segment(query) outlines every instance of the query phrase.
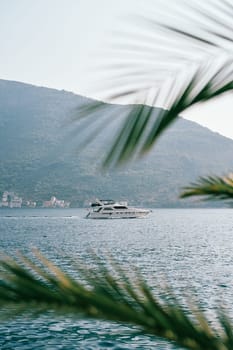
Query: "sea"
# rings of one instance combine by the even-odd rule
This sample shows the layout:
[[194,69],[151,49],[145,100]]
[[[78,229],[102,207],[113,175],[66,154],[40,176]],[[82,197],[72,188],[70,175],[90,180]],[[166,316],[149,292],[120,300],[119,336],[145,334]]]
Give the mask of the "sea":
[[[233,209],[153,209],[150,215],[144,219],[89,220],[85,219],[86,209],[1,209],[0,214],[0,250],[14,257],[17,251],[30,255],[34,246],[65,271],[72,273],[71,258],[84,261],[87,265],[92,263],[92,251],[103,258],[111,255],[120,264],[126,268],[136,267],[151,287],[157,289],[161,286],[168,285],[178,297],[198,302],[206,313],[211,322],[216,316],[216,311],[221,305],[232,318],[233,313]],[[59,349],[68,350],[102,350],[106,349],[119,350],[134,349],[140,350],[144,349],[171,350],[179,348],[160,339],[146,334],[136,326],[127,325],[104,321],[95,321],[74,316],[57,315],[52,310],[41,314],[31,316],[27,314],[8,319],[0,317],[0,350],[27,350],[36,349],[55,350]]]

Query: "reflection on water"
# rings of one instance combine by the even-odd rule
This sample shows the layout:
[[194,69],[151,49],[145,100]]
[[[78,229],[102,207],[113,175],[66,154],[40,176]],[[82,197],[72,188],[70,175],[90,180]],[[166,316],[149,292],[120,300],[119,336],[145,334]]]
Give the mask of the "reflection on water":
[[[15,250],[19,249],[25,253],[30,253],[32,247],[37,247],[48,257],[65,270],[72,272],[69,256],[82,258],[87,264],[91,263],[90,248],[102,255],[113,255],[121,264],[129,264],[139,267],[143,275],[153,287],[158,281],[169,281],[178,295],[186,295],[191,290],[194,297],[198,297],[203,307],[211,317],[216,306],[224,297],[224,301],[232,310],[233,298],[233,211],[229,209],[221,209],[199,210],[195,209],[177,210],[154,210],[150,216],[144,219],[126,220],[84,220],[85,210],[41,210],[0,210],[0,249],[10,254],[14,254]],[[135,327],[128,327],[112,323],[59,317],[50,312],[34,319],[24,316],[0,324],[0,349],[7,349],[104,349],[154,349],[163,350],[176,348],[161,341],[143,334]]]

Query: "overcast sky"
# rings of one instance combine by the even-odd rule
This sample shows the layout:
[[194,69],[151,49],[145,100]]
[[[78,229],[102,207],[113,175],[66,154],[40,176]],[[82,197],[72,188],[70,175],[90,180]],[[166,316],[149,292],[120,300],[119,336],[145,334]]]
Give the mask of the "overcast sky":
[[[143,29],[134,19],[136,14],[145,15],[152,14],[158,17],[161,16],[160,7],[175,4],[171,0],[100,0],[96,1],[90,0],[40,0],[36,1],[28,0],[0,0],[0,78],[19,81],[52,88],[63,89],[92,97],[100,97],[95,90],[96,80],[103,81],[108,80],[107,70],[102,68],[113,59],[117,59],[113,52],[110,57],[108,48],[111,41],[124,39],[127,32],[144,45],[141,36]],[[209,128],[233,139],[233,102],[232,93],[205,104],[196,106],[186,113],[185,116]],[[186,0],[176,0],[176,4]],[[154,79],[148,75],[147,79]],[[101,71],[106,72],[101,76]]]

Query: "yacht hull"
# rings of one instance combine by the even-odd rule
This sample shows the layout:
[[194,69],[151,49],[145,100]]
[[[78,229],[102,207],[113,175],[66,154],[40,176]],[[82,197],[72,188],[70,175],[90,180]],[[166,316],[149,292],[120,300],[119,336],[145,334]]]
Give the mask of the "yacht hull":
[[88,214],[87,213],[86,218],[91,219],[129,219],[142,218],[149,214],[150,210],[146,209],[130,207],[127,204],[127,202],[116,202],[112,200],[100,200],[96,199],[95,202],[91,203],[92,210],[90,210]]
[[145,210],[143,211],[138,212],[118,213],[103,213],[89,212],[86,217],[86,218],[91,219],[128,219],[143,218],[147,216],[150,212],[150,210]]

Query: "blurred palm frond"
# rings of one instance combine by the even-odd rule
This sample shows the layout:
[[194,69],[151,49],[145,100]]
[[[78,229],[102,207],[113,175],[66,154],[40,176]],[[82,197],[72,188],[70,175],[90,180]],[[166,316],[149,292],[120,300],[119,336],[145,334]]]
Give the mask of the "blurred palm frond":
[[[233,52],[233,45],[232,47],[233,39],[232,35],[233,31],[233,25],[232,21],[233,11],[233,6],[230,0],[219,1],[213,0],[206,2],[200,0],[196,0],[192,2],[181,1],[180,6],[177,6],[169,18],[171,18],[173,13],[173,20],[170,22],[160,24],[173,34],[177,33],[179,38],[183,39],[201,46],[202,47],[210,50],[214,47],[221,48],[219,49]],[[181,18],[179,22],[177,22],[177,17]]]
[[[106,167],[123,163],[134,157],[140,157],[149,151],[163,131],[183,112],[195,104],[206,101],[233,89],[233,21],[233,7],[231,1],[212,0],[207,3],[197,0],[191,3],[184,0],[180,0],[177,5],[160,12],[158,5],[153,13],[136,16],[135,23],[139,28],[138,35],[128,32],[120,36],[120,42],[114,44],[116,61],[101,68],[109,71],[107,94],[105,100],[112,103],[120,97],[126,96],[137,103],[131,105],[127,115],[115,139],[104,161]],[[95,103],[84,111],[84,116],[89,114],[94,116],[93,111],[97,109]],[[108,104],[104,104],[103,115],[108,110]],[[122,52],[125,58],[119,62]],[[155,111],[154,106],[161,109]],[[111,69],[114,75],[111,79]],[[138,76],[138,83],[134,82]]]
[[193,196],[204,196],[206,200],[217,200],[215,199],[224,200],[233,200],[233,175],[229,174],[228,176],[220,177],[215,176],[201,177],[197,182],[190,185],[191,186],[184,187],[184,191],[180,195],[181,198],[185,198]]
[[206,101],[228,91],[233,89],[233,61],[227,57],[218,59],[214,59],[208,62],[204,62],[202,66],[192,65],[185,73],[185,75],[181,74],[165,82],[163,86],[157,90],[155,97],[155,106],[163,105],[162,109],[156,109],[145,104],[132,106],[129,114],[122,126],[121,130],[114,142],[111,149],[106,158],[104,164],[106,166],[118,164],[127,161],[134,156],[141,156],[151,149],[160,134],[184,111],[195,104]]
[[219,331],[212,327],[201,310],[192,308],[183,307],[172,293],[160,287],[158,292],[159,296],[155,296],[148,285],[140,276],[138,271],[133,278],[115,263],[108,266],[95,260],[97,265],[93,271],[82,265],[76,270],[80,276],[79,280],[62,271],[50,261],[37,252],[37,260],[23,256],[18,261],[8,257],[3,259],[0,264],[0,307],[5,311],[9,306],[14,314],[17,309],[19,313],[38,311],[54,310],[66,314],[113,321],[140,326],[144,332],[155,335],[184,348],[196,350],[229,350],[233,348],[232,326],[226,315],[221,310],[219,314]]

